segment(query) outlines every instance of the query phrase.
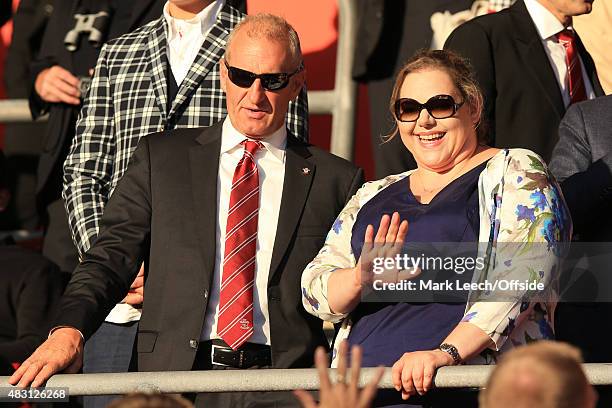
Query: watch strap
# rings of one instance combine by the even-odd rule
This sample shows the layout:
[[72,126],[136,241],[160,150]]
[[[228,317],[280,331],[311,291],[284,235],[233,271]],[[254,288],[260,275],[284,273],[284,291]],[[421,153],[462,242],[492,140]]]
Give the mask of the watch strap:
[[451,356],[455,364],[456,365],[460,365],[463,361],[463,360],[456,347],[453,345],[449,343],[442,343],[438,348],[440,350],[445,352]]

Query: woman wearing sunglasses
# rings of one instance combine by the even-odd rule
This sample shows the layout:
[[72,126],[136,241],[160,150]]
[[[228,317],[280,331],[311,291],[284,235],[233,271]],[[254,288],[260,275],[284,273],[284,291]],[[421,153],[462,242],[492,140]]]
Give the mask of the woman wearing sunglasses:
[[[307,311],[327,321],[342,324],[335,341],[336,345],[344,339],[363,348],[363,366],[391,366],[396,390],[381,390],[374,406],[476,406],[476,396],[442,389],[431,392],[435,372],[440,367],[461,364],[492,364],[503,351],[530,341],[553,336],[554,282],[559,265],[560,243],[570,240],[571,222],[560,191],[541,159],[530,151],[522,149],[497,149],[485,145],[485,127],[482,122],[483,98],[470,68],[464,59],[448,51],[422,51],[409,60],[398,74],[390,105],[397,126],[391,137],[400,137],[417,162],[417,169],[365,184],[344,208],[327,237],[325,245],[303,273],[302,282],[303,303]],[[489,292],[469,291],[463,302],[415,302],[409,290],[403,292],[403,302],[375,303],[361,301],[365,290],[370,289],[380,271],[373,273],[376,259],[395,258],[405,243],[481,243],[473,256],[482,258],[478,278],[491,282],[511,279],[533,281],[543,285],[529,295],[520,289],[501,301]],[[391,267],[392,280],[410,282],[412,276],[400,267],[396,270]],[[419,280],[426,282],[428,275],[421,269]]]

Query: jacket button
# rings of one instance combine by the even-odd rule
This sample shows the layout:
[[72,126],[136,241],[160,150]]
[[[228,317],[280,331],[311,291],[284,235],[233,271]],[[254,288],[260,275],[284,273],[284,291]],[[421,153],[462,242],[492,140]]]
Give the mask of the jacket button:
[[193,349],[197,349],[198,347],[198,341],[197,341],[193,339],[192,339],[190,340],[189,341],[189,346]]
[[205,289],[203,295],[204,299],[207,299],[208,297],[208,290]]

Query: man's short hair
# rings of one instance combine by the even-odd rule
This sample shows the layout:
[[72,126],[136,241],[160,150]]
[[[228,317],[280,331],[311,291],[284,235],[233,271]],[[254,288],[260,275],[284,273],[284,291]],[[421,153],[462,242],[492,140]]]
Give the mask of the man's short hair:
[[233,40],[239,31],[246,30],[246,34],[251,38],[262,38],[287,44],[287,45],[294,70],[302,63],[302,55],[299,37],[295,29],[282,17],[267,13],[259,13],[252,15],[248,15],[233,29],[228,38],[226,45],[226,60],[231,58],[230,51]]
[[503,356],[500,363],[496,367],[489,378],[486,387],[479,393],[480,407],[485,408],[575,408],[586,407],[594,395],[594,391],[588,381],[581,367],[582,358],[579,350],[565,343],[549,341],[539,341],[531,344],[513,349]]

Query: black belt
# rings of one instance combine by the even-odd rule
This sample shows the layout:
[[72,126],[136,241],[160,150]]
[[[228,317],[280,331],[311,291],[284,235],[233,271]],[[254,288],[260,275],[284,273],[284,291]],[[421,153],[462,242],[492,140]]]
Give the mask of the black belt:
[[270,346],[252,343],[245,343],[238,350],[234,350],[229,347],[221,340],[202,342],[201,346],[204,346],[204,350],[210,350],[210,360],[212,364],[216,365],[242,369],[249,368],[255,366],[271,366],[271,351]]

